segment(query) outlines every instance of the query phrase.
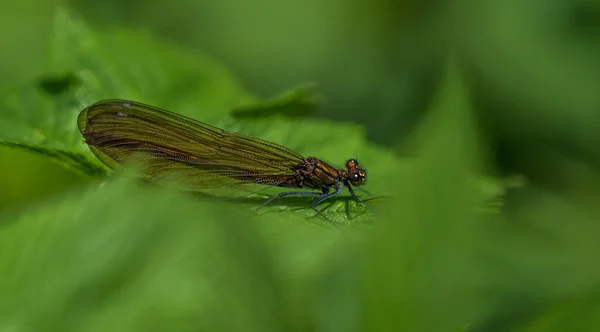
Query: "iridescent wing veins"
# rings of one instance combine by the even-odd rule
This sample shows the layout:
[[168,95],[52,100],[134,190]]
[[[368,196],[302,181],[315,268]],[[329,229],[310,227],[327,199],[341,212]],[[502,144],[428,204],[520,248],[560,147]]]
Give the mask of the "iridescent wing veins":
[[143,176],[151,181],[172,180],[184,183],[190,189],[202,189],[253,183],[277,186],[293,178],[296,170],[303,165],[304,159],[301,155],[283,146],[251,136],[227,131],[159,108],[135,102],[123,100],[106,100],[94,104],[81,112],[78,119],[78,126],[91,150],[104,164],[113,169],[121,169],[127,162],[134,161],[141,167]]

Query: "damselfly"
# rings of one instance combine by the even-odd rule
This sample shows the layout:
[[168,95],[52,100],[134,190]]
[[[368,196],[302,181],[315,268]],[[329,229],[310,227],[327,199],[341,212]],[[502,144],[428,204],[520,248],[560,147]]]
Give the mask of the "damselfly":
[[310,207],[324,218],[330,220],[316,207],[322,202],[340,194],[345,185],[355,201],[365,202],[356,196],[353,187],[365,184],[367,173],[355,159],[346,160],[345,169],[337,169],[315,157],[305,157],[284,146],[255,137],[221,129],[172,112],[138,102],[123,100],[102,100],[84,109],[78,117],[78,126],[87,144],[99,160],[113,170],[120,170],[130,161],[136,161],[141,168],[143,177],[147,180],[158,183],[169,178],[185,184],[186,189],[197,191],[213,188],[253,184],[291,188],[307,188],[319,191],[293,191],[276,194],[261,205],[265,206],[277,198],[293,195],[315,197]]

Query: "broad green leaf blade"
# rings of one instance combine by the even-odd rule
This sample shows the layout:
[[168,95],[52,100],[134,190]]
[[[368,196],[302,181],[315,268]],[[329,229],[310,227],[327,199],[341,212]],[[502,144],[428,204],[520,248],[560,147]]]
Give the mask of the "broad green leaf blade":
[[[318,293],[314,284],[323,266],[328,266],[333,258],[331,249],[341,234],[298,223],[289,224],[274,218],[262,217],[253,222],[237,204],[189,201],[186,197],[166,191],[141,190],[129,180],[122,177],[85,193],[75,192],[61,200],[30,207],[28,211],[18,216],[0,215],[0,276],[0,310],[3,322],[18,330],[69,331],[163,331],[167,329],[202,331],[271,331],[314,330],[314,302]],[[305,317],[310,319],[298,323],[292,317]]]
[[240,106],[232,110],[231,114],[233,118],[240,119],[268,118],[275,116],[281,116],[293,118],[297,118],[306,117],[312,114],[324,101],[324,97],[315,92],[316,84],[305,84],[285,92],[271,99],[256,103]]
[[410,178],[390,178],[388,183],[396,188],[395,197],[388,202],[369,254],[365,289],[367,302],[362,329],[382,331],[433,331],[450,330],[466,323],[472,323],[478,309],[473,284],[477,282],[477,274],[470,270],[471,258],[476,249],[476,239],[482,223],[481,214],[476,208],[482,197],[481,190],[473,179],[474,174],[480,174],[485,154],[480,149],[481,141],[470,103],[468,87],[457,64],[449,61],[434,102],[414,134],[416,139],[418,166]]
[[600,304],[598,300],[598,289],[597,288],[587,289],[585,293],[578,294],[572,298],[564,298],[551,305],[545,310],[531,320],[531,322],[521,324],[513,330],[518,332],[555,331],[574,331],[581,332],[593,330],[600,325]]
[[[187,52],[167,43],[158,41],[141,32],[118,29],[103,31],[92,30],[63,7],[58,7],[55,17],[54,31],[49,42],[48,66],[52,71],[45,74],[37,81],[25,86],[15,87],[5,92],[0,105],[0,140],[21,145],[30,145],[34,151],[37,147],[63,150],[67,154],[74,157],[70,163],[75,167],[86,158],[95,159],[84,144],[76,125],[76,117],[83,108],[99,100],[107,98],[121,98],[141,100],[174,109],[181,113],[198,117],[208,118],[223,114],[241,103],[254,99],[224,67],[196,53]],[[83,163],[81,169],[89,168]]]
[[238,222],[240,215],[220,206],[186,201],[184,197],[163,192],[158,194],[138,189],[128,181],[118,181],[83,195],[75,192],[64,200],[32,209],[19,217],[3,220],[0,235],[1,314],[3,327],[9,324],[14,330],[75,331],[160,331],[169,330],[276,331],[287,330],[283,312],[286,304],[272,264],[252,224]]
[[47,156],[65,167],[70,168],[84,174],[95,177],[107,176],[108,172],[106,168],[101,166],[97,163],[87,158],[82,154],[73,152],[66,150],[40,146],[29,144],[24,144],[4,141],[0,140],[0,145],[18,149]]

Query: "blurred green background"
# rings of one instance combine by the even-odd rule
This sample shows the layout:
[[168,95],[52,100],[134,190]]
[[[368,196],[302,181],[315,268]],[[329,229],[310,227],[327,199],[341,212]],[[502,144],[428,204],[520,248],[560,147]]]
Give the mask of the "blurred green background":
[[[307,0],[300,2],[265,0],[190,1],[176,0],[165,2],[136,0],[108,1],[74,0],[65,4],[91,27],[145,31],[158,40],[167,41],[189,51],[208,56],[228,69],[249,91],[264,100],[300,84],[314,81],[327,101],[309,117],[315,119],[354,124],[363,128],[369,144],[409,160],[421,149],[428,151],[415,179],[387,174],[404,203],[385,207],[383,219],[393,220],[398,233],[383,234],[374,251],[382,262],[365,261],[384,269],[388,276],[377,286],[368,285],[364,303],[351,293],[355,281],[336,276],[340,289],[329,289],[319,303],[342,308],[332,320],[303,325],[297,330],[384,330],[439,331],[440,325],[456,331],[459,323],[472,324],[469,329],[487,331],[595,331],[600,329],[600,218],[600,0],[460,1]],[[66,3],[53,0],[28,0],[0,4],[0,91],[16,90],[60,69],[48,67],[47,53],[56,7]],[[63,199],[69,192],[90,184],[90,178],[62,167],[45,156],[0,146],[0,207],[5,215],[20,215],[41,203]],[[524,186],[506,193],[502,214],[483,220],[466,220],[450,194],[429,193],[459,187],[462,170],[475,165],[487,176],[499,179],[518,173],[528,180]],[[448,54],[455,55],[468,90],[470,113],[435,112],[461,106],[460,92],[450,89],[449,108],[435,106],[447,69]],[[343,254],[333,271],[362,270]],[[261,313],[265,316],[307,321],[306,312],[296,315]],[[250,294],[242,296],[258,307],[268,291]],[[471,227],[467,234],[441,222],[466,221],[457,228]],[[355,274],[374,282],[373,271]],[[360,158],[366,151],[340,151]],[[301,304],[302,291],[297,289],[292,298]],[[347,322],[354,317],[367,327]],[[473,160],[461,157],[473,150]],[[411,224],[411,217],[424,223]],[[232,283],[243,283],[238,275]],[[266,330],[278,330],[277,323]],[[384,297],[373,300],[374,293]]]
[[[159,37],[202,52],[224,64],[253,92],[265,98],[275,95],[288,87],[307,82],[317,82],[327,102],[315,115],[341,121],[355,121],[366,127],[370,139],[381,145],[397,145],[427,107],[445,49],[450,46],[459,52],[475,83],[478,112],[493,138],[502,165],[555,184],[574,175],[551,166],[558,162],[555,153],[568,155],[585,163],[596,164],[599,160],[595,145],[598,139],[600,68],[598,60],[600,25],[598,19],[600,5],[594,0],[562,1],[498,1],[485,3],[462,1],[308,1],[293,4],[271,0],[245,1],[192,2],[175,0],[168,3],[137,1],[72,1],[68,4],[81,13],[90,24],[101,27],[120,26],[146,30]],[[52,20],[52,8],[59,2],[28,0],[15,4],[4,4],[2,12],[2,46],[4,59],[0,64],[4,87],[30,81],[48,72],[43,59]],[[27,166],[35,163],[24,162],[23,172],[28,172]]]

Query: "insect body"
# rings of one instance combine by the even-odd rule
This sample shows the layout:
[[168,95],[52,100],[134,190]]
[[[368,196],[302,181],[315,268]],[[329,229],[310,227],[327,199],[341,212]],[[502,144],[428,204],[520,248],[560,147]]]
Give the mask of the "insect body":
[[353,198],[358,202],[362,202],[354,193],[353,186],[363,185],[366,180],[366,172],[354,158],[345,163],[346,169],[337,169],[315,157],[305,157],[286,147],[256,137],[228,131],[155,107],[132,101],[122,100],[102,100],[84,109],[78,117],[78,127],[91,150],[105,165],[114,170],[120,170],[128,161],[135,160],[141,163],[144,177],[155,182],[168,179],[174,179],[184,184],[187,189],[200,191],[204,189],[252,184],[293,188],[311,188],[319,191],[295,191],[279,193],[266,201],[261,207],[280,197],[294,195],[316,197],[310,206],[319,214],[327,219],[316,207],[322,202],[341,193],[344,186],[348,188]]

